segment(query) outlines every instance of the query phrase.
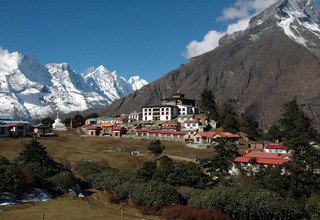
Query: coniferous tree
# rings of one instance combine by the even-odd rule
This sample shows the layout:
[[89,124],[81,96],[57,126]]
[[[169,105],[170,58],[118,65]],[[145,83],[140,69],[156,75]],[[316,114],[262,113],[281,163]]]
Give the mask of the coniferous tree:
[[219,117],[216,106],[215,98],[212,91],[210,90],[205,89],[201,95],[200,104],[199,102],[200,112],[201,112],[207,115],[209,119],[212,119],[217,121]]
[[149,145],[148,150],[152,152],[154,155],[154,159],[155,161],[157,157],[160,156],[165,148],[161,143],[159,140],[154,140],[156,141],[152,141]]
[[315,130],[309,117],[305,115],[305,114],[299,106],[296,99],[284,104],[284,110],[282,116],[279,121],[280,129],[284,139],[286,145],[294,149],[301,146],[308,146],[309,142],[314,140],[318,138],[317,130]]

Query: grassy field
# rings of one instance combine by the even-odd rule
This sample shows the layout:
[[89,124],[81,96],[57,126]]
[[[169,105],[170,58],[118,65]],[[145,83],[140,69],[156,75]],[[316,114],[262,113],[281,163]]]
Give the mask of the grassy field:
[[[153,160],[153,155],[147,151],[150,141],[123,138],[101,137],[82,137],[76,132],[68,131],[70,132],[59,133],[57,137],[43,138],[39,139],[40,143],[45,146],[50,156],[56,160],[72,168],[73,165],[80,160],[105,161],[110,167],[129,169],[135,170],[142,165],[145,160]],[[0,219],[42,219],[44,214],[44,219],[112,219],[121,219],[120,205],[109,204],[103,192],[96,191],[94,193],[83,200],[79,198],[73,198],[68,195],[51,200],[47,202],[22,204],[8,207],[0,207]],[[173,142],[161,142],[166,148],[163,153],[178,158],[188,158],[190,159],[206,157],[212,155],[212,150],[188,148],[183,143]],[[30,142],[31,138],[11,139],[0,139],[0,154],[11,160],[16,158],[21,151],[26,143]],[[123,206],[124,219],[157,219],[157,217],[147,216],[141,216],[136,209],[127,206]],[[134,150],[138,150],[144,154],[136,157],[129,153]],[[120,147],[127,152],[120,152],[116,150]]]
[[[92,137],[88,136],[82,137],[75,132],[70,131],[70,132],[59,133],[58,137],[39,138],[40,143],[45,146],[50,156],[54,158],[55,160],[64,164],[73,164],[82,159],[83,160],[104,161],[111,166],[117,168],[135,169],[141,166],[144,161],[149,160],[153,160],[153,156],[147,149],[150,141],[144,140],[139,140],[124,138],[102,137]],[[197,149],[186,147],[183,143],[175,142],[168,142],[164,141],[162,143],[166,148],[163,153],[177,157],[188,158],[190,159],[207,157],[212,155],[212,150],[204,149]],[[9,159],[13,159],[17,157],[19,152],[23,149],[24,144],[29,142],[31,138],[11,139],[0,139],[0,155],[4,156]],[[136,150],[137,150],[143,153],[143,155],[135,157],[130,154],[130,152]],[[126,149],[126,152],[120,152],[116,150],[120,147],[120,148]]]
[[0,219],[7,220],[40,220],[44,219],[57,220],[95,219],[93,220],[100,219],[116,220],[125,219],[144,219],[149,220],[160,219],[156,216],[143,216],[135,209],[127,205],[118,205],[112,204],[107,201],[106,196],[103,192],[95,191],[93,194],[83,199],[76,197],[72,197],[68,195],[44,202],[30,203],[6,207],[0,207]]

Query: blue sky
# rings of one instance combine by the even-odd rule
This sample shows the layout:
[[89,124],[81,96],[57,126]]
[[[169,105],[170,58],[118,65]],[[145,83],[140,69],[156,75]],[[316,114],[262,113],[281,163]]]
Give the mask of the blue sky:
[[[203,48],[215,47],[206,41],[205,36],[212,41],[228,32],[227,28],[234,23],[237,27],[239,22],[244,21],[250,16],[275,0],[160,0],[63,0],[46,1],[42,0],[0,0],[1,9],[0,18],[0,47],[11,52],[18,51],[22,53],[30,53],[36,56],[41,64],[66,62],[70,64],[71,68],[80,73],[85,71],[89,67],[103,65],[111,71],[115,70],[121,75],[127,78],[133,75],[139,75],[150,82],[162,76],[169,71],[178,67],[183,63],[189,62],[186,57],[202,53]],[[248,3],[245,13],[241,8]],[[255,3],[260,4],[257,8]]]

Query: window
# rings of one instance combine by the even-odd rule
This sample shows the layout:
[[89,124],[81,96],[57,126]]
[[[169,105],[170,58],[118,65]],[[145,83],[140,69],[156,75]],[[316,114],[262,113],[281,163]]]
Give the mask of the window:
[[169,118],[167,115],[166,117],[167,121]]
[[3,135],[5,134],[5,129],[6,128],[2,127],[0,129],[0,134]]

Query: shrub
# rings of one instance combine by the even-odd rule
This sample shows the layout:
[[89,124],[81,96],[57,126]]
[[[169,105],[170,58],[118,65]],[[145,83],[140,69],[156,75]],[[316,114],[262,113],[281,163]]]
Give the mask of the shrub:
[[136,184],[130,181],[127,181],[122,184],[115,187],[114,192],[118,197],[121,201],[122,200],[130,199],[134,189],[139,184]]
[[108,192],[114,192],[115,188],[120,185],[127,181],[131,178],[131,174],[129,172],[122,170],[109,168],[104,170],[100,173],[96,173],[90,176],[88,176],[88,181],[89,179],[94,186],[95,187],[101,189]]
[[104,170],[110,168],[106,165],[103,165],[99,163],[90,161],[79,161],[74,167],[77,172],[85,179],[89,177],[88,176],[93,174],[102,172]]
[[64,190],[64,191],[69,189],[73,187],[74,186],[76,182],[75,178],[73,174],[69,172],[61,172],[50,178],[49,177],[48,181],[59,188],[60,189]]
[[161,213],[161,217],[167,220],[204,220],[227,219],[227,216],[220,211],[216,209],[205,209],[205,210],[189,206],[173,205],[175,206],[169,206],[164,208]]
[[158,210],[165,206],[169,205],[178,204],[181,202],[181,196],[176,190],[173,186],[159,182],[149,181],[151,182],[143,183],[139,184],[134,187],[132,194],[132,199],[137,203],[140,205],[145,205],[150,206]]
[[25,186],[22,181],[21,174],[21,170],[16,166],[12,164],[7,160],[5,160],[2,156],[1,161],[2,159],[0,166],[0,194],[4,192],[8,192],[16,194],[18,194],[22,192]]
[[312,195],[307,201],[305,206],[305,210],[309,215],[311,219],[319,219],[320,217],[320,196],[318,195]]
[[202,192],[193,196],[189,201],[190,204],[202,209],[215,208],[225,213],[234,218],[236,217],[242,219],[264,219],[285,218],[287,219],[300,217],[301,213],[298,204],[293,200],[289,198],[284,198],[273,192],[263,189],[255,187],[217,187],[212,190]]

